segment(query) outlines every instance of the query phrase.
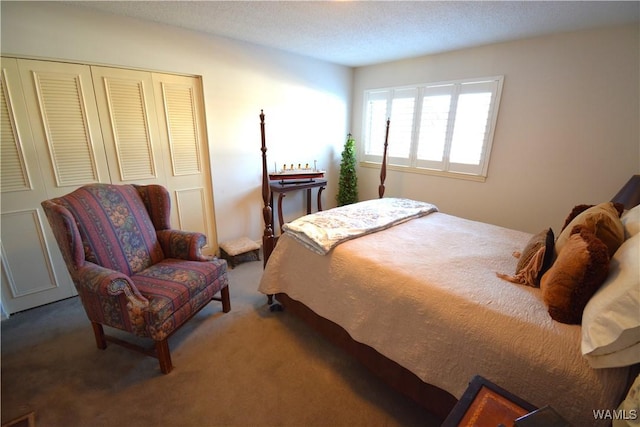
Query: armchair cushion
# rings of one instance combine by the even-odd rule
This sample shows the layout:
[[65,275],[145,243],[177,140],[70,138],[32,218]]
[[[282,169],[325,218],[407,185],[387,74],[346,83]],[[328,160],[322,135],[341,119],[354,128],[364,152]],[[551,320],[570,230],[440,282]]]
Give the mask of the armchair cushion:
[[159,324],[167,319],[172,314],[185,304],[189,304],[204,290],[208,288],[210,294],[206,300],[210,300],[212,296],[227,284],[219,279],[222,275],[226,280],[226,264],[220,260],[215,260],[208,262],[189,261],[173,259],[166,259],[131,277],[140,293],[150,301],[147,322],[151,324]]
[[80,188],[62,198],[55,201],[64,206],[75,217],[82,239],[86,260],[123,273],[130,277],[165,258],[153,224],[138,191],[131,185],[118,186],[105,184],[95,184]]

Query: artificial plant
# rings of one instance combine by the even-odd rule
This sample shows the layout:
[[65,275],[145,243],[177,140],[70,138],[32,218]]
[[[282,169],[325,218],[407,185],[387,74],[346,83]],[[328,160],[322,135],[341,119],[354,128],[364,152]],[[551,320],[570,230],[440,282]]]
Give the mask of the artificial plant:
[[337,202],[338,206],[341,206],[357,202],[358,200],[356,164],[355,141],[350,133],[348,134],[342,154],[340,170],[339,187],[337,197]]

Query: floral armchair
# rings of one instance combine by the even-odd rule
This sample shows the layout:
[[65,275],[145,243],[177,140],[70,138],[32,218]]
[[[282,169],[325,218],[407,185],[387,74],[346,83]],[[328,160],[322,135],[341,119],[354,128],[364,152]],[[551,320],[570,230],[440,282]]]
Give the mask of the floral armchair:
[[[158,184],[149,186],[94,184],[81,187],[68,195],[41,202],[87,315],[92,324],[98,349],[106,349],[106,340],[138,349],[159,359],[161,371],[166,374],[173,369],[167,338],[213,299],[222,302],[223,313],[230,312],[230,303],[226,260],[204,257],[200,251],[206,240],[204,234],[170,229],[170,198],[166,189]],[[126,331],[138,336],[151,338],[155,343],[155,351],[149,351],[126,341],[105,334],[103,325]]]

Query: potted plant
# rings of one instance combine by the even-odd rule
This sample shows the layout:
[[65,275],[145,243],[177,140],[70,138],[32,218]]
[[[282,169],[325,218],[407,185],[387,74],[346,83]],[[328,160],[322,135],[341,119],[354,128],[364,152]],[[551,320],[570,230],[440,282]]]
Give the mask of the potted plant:
[[347,141],[345,142],[344,149],[342,153],[342,157],[340,170],[339,187],[337,197],[337,201],[338,207],[357,202],[358,200],[356,165],[355,142],[351,134],[348,134]]

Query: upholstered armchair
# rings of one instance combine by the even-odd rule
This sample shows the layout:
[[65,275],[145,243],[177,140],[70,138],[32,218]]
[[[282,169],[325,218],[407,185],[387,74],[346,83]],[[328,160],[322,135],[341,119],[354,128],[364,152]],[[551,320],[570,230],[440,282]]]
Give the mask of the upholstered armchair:
[[[201,249],[206,242],[204,234],[170,229],[170,198],[166,189],[158,184],[149,186],[93,184],[82,187],[67,195],[41,202],[87,315],[92,325],[98,348],[105,349],[108,341],[135,348],[158,358],[162,373],[168,373],[173,369],[167,338],[212,300],[221,301],[223,313],[231,311],[226,260],[202,256]],[[105,334],[103,325],[127,331],[137,336],[148,337],[155,342],[154,349],[146,350],[127,341]]]

